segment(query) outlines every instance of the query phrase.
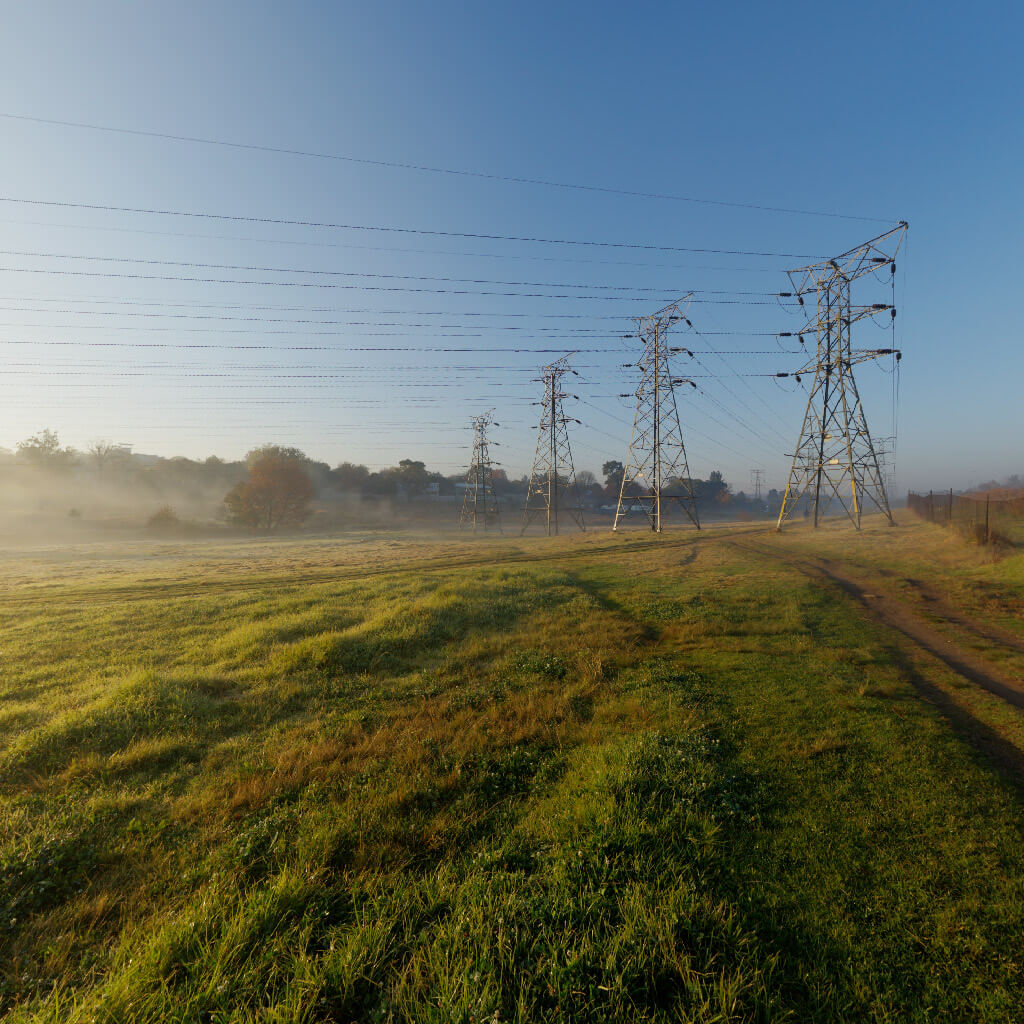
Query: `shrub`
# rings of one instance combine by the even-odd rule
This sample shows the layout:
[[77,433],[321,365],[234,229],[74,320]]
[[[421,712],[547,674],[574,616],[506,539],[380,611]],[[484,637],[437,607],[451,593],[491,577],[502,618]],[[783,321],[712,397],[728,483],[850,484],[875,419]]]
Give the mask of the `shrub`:
[[179,519],[172,507],[168,505],[164,505],[151,515],[147,522],[147,527],[156,530],[172,530],[180,525]]

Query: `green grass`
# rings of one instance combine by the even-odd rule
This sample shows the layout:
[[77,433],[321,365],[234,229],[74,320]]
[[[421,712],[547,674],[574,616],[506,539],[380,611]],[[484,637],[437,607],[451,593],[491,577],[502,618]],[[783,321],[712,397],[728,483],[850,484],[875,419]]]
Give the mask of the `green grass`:
[[[839,591],[728,546],[725,536],[684,534],[461,543],[408,536],[351,542],[138,551],[64,561],[51,553],[10,565],[0,616],[0,1015],[17,1022],[435,1021],[1019,1021],[1024,923],[1023,778],[994,767],[911,686],[911,667]],[[843,540],[864,565],[926,566],[953,596],[998,587],[1002,601],[1021,600],[1021,566],[934,560],[932,526],[903,530],[895,547],[879,534]],[[1011,735],[1014,711],[986,719]],[[815,543],[799,532],[784,542],[797,552]]]

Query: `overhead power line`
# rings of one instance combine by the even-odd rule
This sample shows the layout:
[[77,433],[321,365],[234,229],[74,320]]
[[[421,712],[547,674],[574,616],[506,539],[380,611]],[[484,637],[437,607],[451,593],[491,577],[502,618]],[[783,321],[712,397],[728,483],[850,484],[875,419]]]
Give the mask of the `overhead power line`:
[[[67,297],[9,295],[0,297],[0,301],[26,301],[130,307],[154,307],[172,309],[225,309],[230,310],[315,313],[367,314],[382,316],[451,317],[502,319],[524,319],[618,321],[632,321],[636,318],[627,314],[615,314],[442,310],[397,310],[393,309],[291,306],[255,304],[197,302],[171,302],[149,299],[128,300],[116,298]],[[210,314],[178,314],[123,312],[116,310],[47,309],[23,306],[1,307],[6,312],[47,312],[88,316],[116,316],[167,319],[191,319],[217,321],[242,321],[325,324],[342,323],[337,321],[214,315]],[[778,338],[778,331],[701,331],[701,337],[721,337]],[[601,333],[602,328],[540,328],[531,326],[518,329],[582,334]],[[767,354],[788,354],[787,350],[776,348]]]
[[[503,374],[535,374],[533,367],[502,364],[467,364],[379,365],[367,363],[339,365],[318,363],[282,364],[227,363],[217,362],[212,367],[218,372],[237,372],[240,377],[244,373],[277,373],[285,371],[311,370],[379,375],[414,374],[419,378],[430,379],[427,375],[447,377],[451,374],[486,374],[497,377],[496,370]],[[110,363],[77,359],[72,362],[13,361],[5,363],[5,367],[45,369],[65,368],[94,370],[104,372],[110,369]],[[183,366],[182,362],[118,362],[118,368],[177,371]],[[188,363],[189,367],[202,364]]]
[[[521,287],[561,288],[578,290],[658,293],[668,290],[671,286],[659,288],[642,286],[523,281],[395,274],[299,268],[195,262],[136,257],[117,257],[88,254],[57,253],[19,250],[0,250],[0,255],[26,256],[38,258],[89,261],[202,269],[232,270],[290,274],[302,274],[337,277],[419,281],[425,282],[481,284]],[[778,298],[778,293],[773,291],[760,291],[716,289],[694,289],[695,293],[709,294],[750,296]]]
[[[54,387],[80,387],[88,385],[66,383],[64,377],[100,377],[99,386],[124,383],[121,378],[154,377],[166,380],[179,379],[214,379],[227,381],[229,386],[237,385],[244,388],[304,387],[304,384],[280,383],[284,381],[301,380],[323,381],[356,380],[354,384],[338,385],[339,389],[366,387],[366,381],[351,373],[334,374],[328,373],[290,373],[272,372],[273,380],[267,381],[242,378],[236,371],[175,371],[158,375],[148,368],[137,370],[114,370],[99,367],[86,369],[62,369],[61,380],[51,382]],[[376,382],[383,388],[464,388],[466,382],[452,379],[425,379],[414,382],[392,381],[385,378]],[[505,387],[530,387],[532,382],[507,380],[503,376],[495,375],[486,379],[477,376],[472,383]],[[18,369],[9,371],[5,369],[5,376],[23,376],[28,377],[49,376],[51,371],[47,369]],[[221,387],[221,384],[188,386]],[[309,387],[325,387],[334,385],[313,384]]]
[[[107,272],[44,268],[0,267],[0,272],[57,276],[134,280],[150,280],[213,284],[229,284],[266,287],[280,287],[425,294],[438,294],[555,299],[569,299],[593,301],[651,302],[651,296],[606,295],[504,291],[353,284],[342,284],[338,282],[282,281],[207,277],[178,275],[160,275],[118,272]],[[770,300],[745,300],[700,299],[694,301],[704,304],[741,305],[776,305]]]
[[0,202],[52,208],[69,208],[99,211],[216,220],[240,223],[258,223],[337,230],[345,230],[521,242],[543,244],[609,248],[636,250],[781,258],[814,259],[819,257],[802,254],[655,245],[647,243],[562,239],[429,229],[350,224],[324,221],[314,221],[250,215],[236,215],[194,211],[184,211],[145,207],[130,207],[107,204],[93,204],[65,201],[29,199],[18,197],[0,197]]
[[[174,332],[232,334],[274,334],[347,337],[362,336],[481,337],[484,332],[528,332],[543,336],[575,335],[590,340],[616,338],[605,328],[565,328],[530,325],[449,324],[384,321],[294,320],[253,317],[209,317],[175,314],[167,318],[177,320],[230,321],[263,324],[294,324],[299,329],[265,328],[184,327],[177,324],[159,326],[99,323],[62,324],[27,322],[0,322],[0,327],[18,327],[51,330],[91,330],[152,332]],[[160,314],[131,314],[84,310],[13,309],[0,306],[0,311],[68,313],[81,316],[137,316],[162,318]],[[343,331],[309,329],[320,325],[356,327],[398,327],[403,331],[361,331],[356,334]],[[417,330],[411,335],[410,330],[423,328],[458,331],[459,333],[423,333]],[[769,354],[780,355],[779,350],[770,350]]]
[[2,218],[0,223],[36,227],[55,228],[176,238],[192,238],[207,241],[223,241],[353,250],[364,252],[374,252],[517,260],[531,262],[549,262],[584,265],[619,266],[647,269],[653,268],[695,271],[708,271],[779,274],[778,268],[642,262],[626,260],[592,259],[575,256],[558,256],[517,253],[504,253],[360,245],[346,242],[332,242],[298,239],[276,238],[164,231],[153,229],[74,224],[56,221],[37,221]]
[[[336,345],[307,345],[291,346],[248,344],[201,343],[169,341],[165,342],[68,340],[39,340],[19,338],[15,339],[0,339],[0,345],[20,345],[35,346],[202,350],[269,351],[378,352],[480,353],[485,354],[507,353],[546,354],[564,354],[570,349],[569,345],[557,348],[467,346],[463,347],[407,346],[345,346],[342,350]],[[585,353],[618,353],[618,348],[579,348],[573,344],[571,351]]]
[[[477,311],[399,310],[391,309],[290,306],[255,304],[198,302],[171,302],[155,300],[108,298],[29,296],[0,296],[3,301],[27,301],[83,303],[105,305],[200,309],[223,309],[288,312],[304,312],[414,316],[452,316],[502,318],[523,318],[585,320],[634,320],[629,314],[560,313],[489,311]],[[777,337],[777,332],[764,332],[758,336]]]
[[95,131],[240,150],[345,162],[353,164],[408,170],[502,182],[622,196],[626,197],[763,211],[793,215],[812,216],[893,224],[895,218],[881,218],[758,204],[626,189],[590,184],[564,182],[547,179],[432,166],[414,163],[328,153],[162,132],[144,129],[135,129],[6,113],[0,116],[12,120]]

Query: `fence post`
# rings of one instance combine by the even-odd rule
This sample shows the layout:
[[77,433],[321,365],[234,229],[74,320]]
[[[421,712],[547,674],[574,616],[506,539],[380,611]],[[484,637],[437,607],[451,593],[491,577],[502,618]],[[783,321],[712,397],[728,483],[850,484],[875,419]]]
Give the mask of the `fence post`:
[[930,489],[929,496],[929,521],[933,522],[935,521],[934,512],[934,493]]
[[987,545],[990,541],[990,521],[989,517],[990,495],[986,495],[985,518],[985,542]]
[[950,488],[949,497],[948,510],[947,521],[951,523],[952,519],[953,499],[953,490],[954,489]]

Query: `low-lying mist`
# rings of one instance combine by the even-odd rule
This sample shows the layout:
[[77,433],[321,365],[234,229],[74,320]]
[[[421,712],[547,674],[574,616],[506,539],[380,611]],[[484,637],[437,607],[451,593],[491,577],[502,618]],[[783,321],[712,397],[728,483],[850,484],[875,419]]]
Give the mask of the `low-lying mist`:
[[[148,537],[215,537],[293,533],[328,533],[341,530],[413,528],[443,531],[457,530],[467,487],[460,475],[445,476],[412,459],[402,459],[398,465],[372,473],[366,466],[346,462],[334,467],[309,459],[301,450],[269,444],[253,449],[244,460],[168,458],[135,453],[125,446],[97,442],[85,453],[62,447],[56,434],[45,430],[19,445],[16,453],[0,451],[0,544],[8,549],[20,543],[56,543]],[[708,480],[689,480],[702,520],[761,519],[777,515],[780,496],[773,489],[763,498],[733,492],[720,473],[712,472]],[[577,473],[576,492],[589,528],[610,528],[623,474],[622,463],[608,460],[603,466],[604,482],[586,469]],[[518,534],[529,481],[526,477],[512,479],[495,467],[490,481],[504,533]],[[686,519],[681,509],[669,502],[663,514],[667,521]],[[625,526],[643,525],[639,509]]]

